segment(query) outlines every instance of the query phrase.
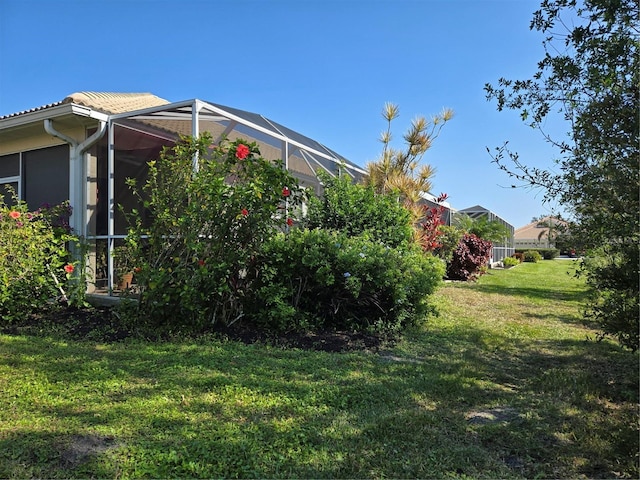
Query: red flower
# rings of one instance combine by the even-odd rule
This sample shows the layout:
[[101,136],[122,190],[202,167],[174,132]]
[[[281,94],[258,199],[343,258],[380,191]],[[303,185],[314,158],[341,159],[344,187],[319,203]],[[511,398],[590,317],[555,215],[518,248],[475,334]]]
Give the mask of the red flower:
[[134,273],[139,273],[141,270],[141,268],[139,267],[135,267],[134,269]]
[[289,218],[287,218],[286,222],[288,226],[292,226],[294,223],[293,219]]
[[243,144],[239,144],[236,149],[236,157],[241,160],[247,157],[248,156],[250,151],[248,146],[247,146]]
[[242,209],[241,213],[243,216],[247,216],[249,213],[247,209]]
[[282,195],[285,197],[291,196],[290,195],[290,189],[288,187],[284,187],[282,191]]
[[198,265],[200,266],[204,266],[205,264],[205,260],[201,259],[198,261]]
[[68,264],[64,266],[64,271],[69,274],[74,272],[74,266],[72,264]]
[[20,212],[16,211],[11,211],[9,214],[9,215],[11,218],[16,219],[20,218],[21,215]]

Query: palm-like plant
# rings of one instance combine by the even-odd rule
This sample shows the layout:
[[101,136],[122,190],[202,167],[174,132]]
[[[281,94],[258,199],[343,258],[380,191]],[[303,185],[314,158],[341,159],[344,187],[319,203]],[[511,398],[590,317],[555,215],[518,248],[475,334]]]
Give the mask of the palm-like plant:
[[459,214],[454,217],[454,225],[464,232],[473,234],[482,239],[497,243],[504,243],[511,234],[510,230],[500,222],[495,220],[490,220],[485,216],[481,216],[475,219],[465,214]]
[[381,114],[387,123],[387,129],[380,135],[380,140],[383,144],[383,150],[378,160],[367,165],[367,175],[364,180],[364,184],[373,186],[377,193],[385,193],[396,192],[400,198],[415,216],[416,221],[424,214],[419,204],[421,193],[430,191],[432,186],[431,182],[436,170],[430,165],[420,163],[426,151],[432,146],[433,142],[439,135],[442,128],[453,116],[453,110],[445,109],[439,114],[434,116],[430,122],[423,117],[417,117],[412,121],[411,126],[403,137],[405,144],[404,149],[396,149],[391,146],[392,139],[391,124],[399,115],[399,107],[392,103],[386,103]]

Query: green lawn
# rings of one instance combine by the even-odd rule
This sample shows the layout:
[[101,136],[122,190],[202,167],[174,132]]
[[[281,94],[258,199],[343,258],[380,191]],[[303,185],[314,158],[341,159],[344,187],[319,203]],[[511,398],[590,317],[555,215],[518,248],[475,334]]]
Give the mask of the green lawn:
[[580,319],[580,303],[584,298],[584,286],[566,272],[573,270],[573,261],[557,260],[521,265],[509,270],[491,270],[475,284],[449,283],[435,295],[440,315],[393,347],[377,353],[331,353],[290,350],[209,339],[187,342],[155,343],[136,341],[110,344],[67,340],[59,336],[0,336],[0,478],[248,477],[253,478],[523,478],[638,477],[638,355],[624,351],[611,341],[596,342],[597,330]]

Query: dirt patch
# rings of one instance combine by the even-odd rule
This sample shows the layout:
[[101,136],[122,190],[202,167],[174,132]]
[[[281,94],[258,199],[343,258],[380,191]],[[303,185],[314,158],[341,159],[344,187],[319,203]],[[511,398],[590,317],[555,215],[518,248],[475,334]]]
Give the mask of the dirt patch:
[[61,452],[61,463],[67,468],[73,468],[86,462],[92,458],[108,450],[117,446],[114,438],[89,434],[87,435],[76,435],[72,437],[69,443]]
[[466,418],[469,423],[481,425],[493,423],[509,422],[518,418],[518,411],[509,407],[497,407],[491,409],[480,411],[472,411],[466,414]]

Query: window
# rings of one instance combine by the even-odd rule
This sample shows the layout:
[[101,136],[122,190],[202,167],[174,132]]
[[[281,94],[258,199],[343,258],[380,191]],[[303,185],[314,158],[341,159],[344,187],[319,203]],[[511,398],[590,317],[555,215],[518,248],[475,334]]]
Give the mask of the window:
[[8,155],[0,156],[0,193],[6,205],[11,206],[14,204],[14,193],[21,199],[21,193],[20,189],[21,185],[20,180],[20,154],[17,153]]
[[30,210],[36,210],[44,204],[56,205],[69,200],[69,146],[64,144],[59,146],[30,151],[22,153],[22,178],[24,182],[22,196],[26,201]]

